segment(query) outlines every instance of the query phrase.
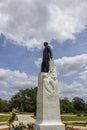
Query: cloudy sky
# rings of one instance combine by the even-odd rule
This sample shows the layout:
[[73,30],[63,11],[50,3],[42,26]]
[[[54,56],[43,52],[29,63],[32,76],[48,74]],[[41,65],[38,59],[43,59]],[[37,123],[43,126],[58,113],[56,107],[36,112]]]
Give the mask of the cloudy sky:
[[40,71],[40,61],[42,57],[43,47],[43,42],[45,41],[49,42],[52,48],[55,63],[57,68],[59,87],[59,94],[60,98],[69,97],[67,98],[71,99],[76,96],[80,97],[87,101],[87,12],[86,14],[87,6],[87,0],[60,0],[62,1],[54,0],[43,0],[45,1],[37,0],[0,0],[0,98],[6,99],[10,99],[19,89],[29,88],[37,86],[37,81],[38,75]]

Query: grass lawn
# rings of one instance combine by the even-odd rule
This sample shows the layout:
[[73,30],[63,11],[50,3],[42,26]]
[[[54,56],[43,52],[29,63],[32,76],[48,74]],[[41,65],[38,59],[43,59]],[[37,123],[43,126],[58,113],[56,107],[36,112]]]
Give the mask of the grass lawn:
[[[87,116],[79,116],[73,115],[69,115],[65,114],[67,115],[63,115],[62,114],[61,119],[66,125],[76,126],[80,126],[87,127]],[[85,121],[85,122],[84,123],[84,121]]]
[[0,122],[4,122],[8,121],[9,116],[5,115],[7,116],[3,115],[0,115]]
[[[87,116],[77,116],[72,114],[72,115],[67,116],[67,114],[65,115],[61,115],[61,120],[66,122],[67,121],[87,121]],[[8,119],[10,115],[11,114],[6,114],[8,115],[0,115],[0,122],[7,121],[8,121]],[[34,113],[24,113],[27,114],[32,115]]]
[[79,116],[81,117],[77,116],[72,116],[74,115],[67,116],[63,115],[65,116],[62,115],[61,117],[62,121],[87,121],[87,115],[86,117],[84,116]]

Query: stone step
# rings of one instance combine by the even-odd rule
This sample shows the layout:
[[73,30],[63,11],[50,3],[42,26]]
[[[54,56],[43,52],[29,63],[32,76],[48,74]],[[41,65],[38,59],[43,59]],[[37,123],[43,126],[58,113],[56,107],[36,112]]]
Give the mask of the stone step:
[[0,130],[9,130],[9,126],[7,125],[1,125],[0,128]]
[[67,125],[67,128],[76,129],[83,130],[87,130],[87,127],[79,126],[75,126]]
[[3,125],[8,125],[8,122],[0,122],[0,126]]

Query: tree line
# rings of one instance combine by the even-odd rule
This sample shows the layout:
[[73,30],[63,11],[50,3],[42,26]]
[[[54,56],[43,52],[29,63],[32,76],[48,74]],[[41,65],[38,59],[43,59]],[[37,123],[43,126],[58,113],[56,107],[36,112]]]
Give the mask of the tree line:
[[[12,111],[13,107],[14,108],[18,109],[19,112],[36,112],[36,99],[37,91],[37,87],[33,88],[27,89],[23,89],[19,90],[19,92],[12,96],[12,98],[8,101],[9,100],[4,100],[0,98],[0,112],[7,112]],[[60,107],[61,113],[76,113],[80,112],[87,113],[87,104],[82,98],[78,97],[74,97],[71,102],[66,96],[64,99],[60,99]]]

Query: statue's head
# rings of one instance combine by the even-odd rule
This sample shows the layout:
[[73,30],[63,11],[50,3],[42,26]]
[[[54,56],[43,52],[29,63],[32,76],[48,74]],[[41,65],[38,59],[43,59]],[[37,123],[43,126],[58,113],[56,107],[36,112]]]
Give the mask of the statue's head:
[[48,44],[48,42],[44,42],[44,46],[47,46]]

